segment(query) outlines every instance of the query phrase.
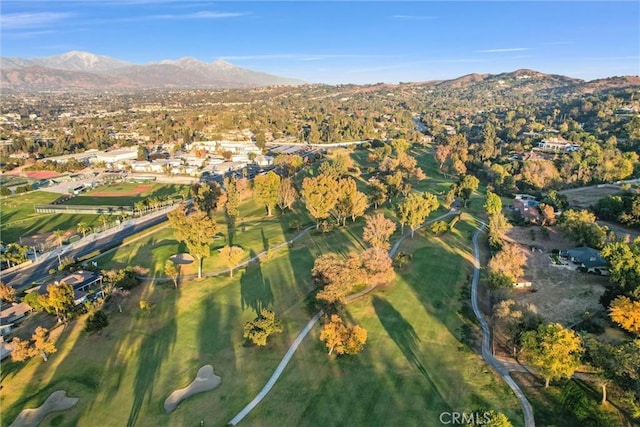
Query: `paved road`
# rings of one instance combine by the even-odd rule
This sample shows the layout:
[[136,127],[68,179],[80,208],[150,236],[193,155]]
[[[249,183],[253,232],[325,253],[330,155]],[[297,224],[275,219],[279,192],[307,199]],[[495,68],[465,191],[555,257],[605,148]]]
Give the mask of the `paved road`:
[[475,315],[480,323],[483,332],[482,341],[482,349],[481,353],[483,358],[489,365],[493,367],[510,387],[521,403],[524,414],[525,427],[535,427],[535,421],[533,411],[530,403],[522,391],[509,374],[511,365],[505,364],[494,357],[491,345],[491,332],[488,324],[479,308],[478,301],[478,287],[480,272],[480,264],[478,242],[478,238],[485,228],[485,224],[481,222],[481,225],[474,234],[472,238],[474,254],[474,269],[472,281],[471,296],[472,307]]
[[14,287],[18,292],[31,286],[33,282],[45,279],[49,276],[48,270],[58,268],[58,258],[56,254],[58,251],[62,251],[61,256],[62,258],[70,256],[77,258],[108,246],[121,243],[123,239],[129,236],[140,232],[150,227],[163,222],[167,220],[166,214],[162,215],[134,225],[127,226],[107,236],[98,238],[83,245],[69,250],[68,247],[57,248],[53,253],[41,255],[47,257],[43,261],[14,272],[2,274],[1,279],[4,283],[8,284]]

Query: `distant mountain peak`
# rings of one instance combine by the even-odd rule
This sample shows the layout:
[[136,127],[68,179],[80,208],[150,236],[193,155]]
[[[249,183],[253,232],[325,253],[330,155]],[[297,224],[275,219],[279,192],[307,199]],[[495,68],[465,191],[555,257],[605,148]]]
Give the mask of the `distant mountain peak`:
[[237,68],[234,65],[222,59],[217,59],[210,64],[219,68],[228,69]]

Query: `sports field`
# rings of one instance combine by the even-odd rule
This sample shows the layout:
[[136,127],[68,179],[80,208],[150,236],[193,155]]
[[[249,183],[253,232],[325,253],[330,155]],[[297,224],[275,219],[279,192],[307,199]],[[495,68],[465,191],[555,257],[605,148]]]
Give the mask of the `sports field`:
[[188,195],[189,187],[182,185],[164,184],[154,183],[150,184],[130,183],[119,183],[96,187],[90,191],[81,194],[65,202],[66,205],[88,205],[133,206],[136,202],[154,199],[162,200],[167,199],[181,198],[184,195]]

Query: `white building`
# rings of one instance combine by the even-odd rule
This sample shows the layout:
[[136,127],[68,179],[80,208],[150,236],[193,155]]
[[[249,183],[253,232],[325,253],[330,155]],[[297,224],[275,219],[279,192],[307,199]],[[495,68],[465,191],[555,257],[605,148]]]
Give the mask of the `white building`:
[[114,164],[120,162],[130,160],[136,160],[138,155],[137,149],[123,149],[119,150],[116,150],[104,152],[98,152],[95,159],[99,162],[101,161],[108,165]]

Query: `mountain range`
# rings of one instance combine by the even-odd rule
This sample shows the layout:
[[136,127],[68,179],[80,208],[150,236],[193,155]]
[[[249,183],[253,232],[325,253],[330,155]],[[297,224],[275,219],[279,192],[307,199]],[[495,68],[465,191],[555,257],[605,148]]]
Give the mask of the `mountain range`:
[[[75,91],[93,91],[102,90],[125,91],[152,88],[192,89],[199,88],[219,89],[234,88],[247,88],[279,85],[292,86],[306,84],[301,80],[282,77],[238,67],[221,59],[207,63],[188,57],[175,60],[164,60],[140,65],[86,52],[72,51],[61,55],[38,58],[0,57],[0,88],[2,92]],[[570,92],[589,93],[606,91],[611,89],[640,88],[640,76],[623,76],[586,81],[556,74],[547,74],[532,70],[521,69],[509,73],[493,74],[471,74],[449,80],[433,81],[413,84],[448,90],[465,89],[534,93],[541,90],[551,90],[555,92]]]
[[20,92],[87,90],[119,90],[153,88],[246,88],[279,85],[298,85],[306,83],[301,80],[282,77],[238,67],[220,59],[208,64],[193,58],[184,58],[140,65],[86,52],[72,51],[67,53],[55,56],[27,59],[16,57],[0,57],[0,87],[3,91]]

